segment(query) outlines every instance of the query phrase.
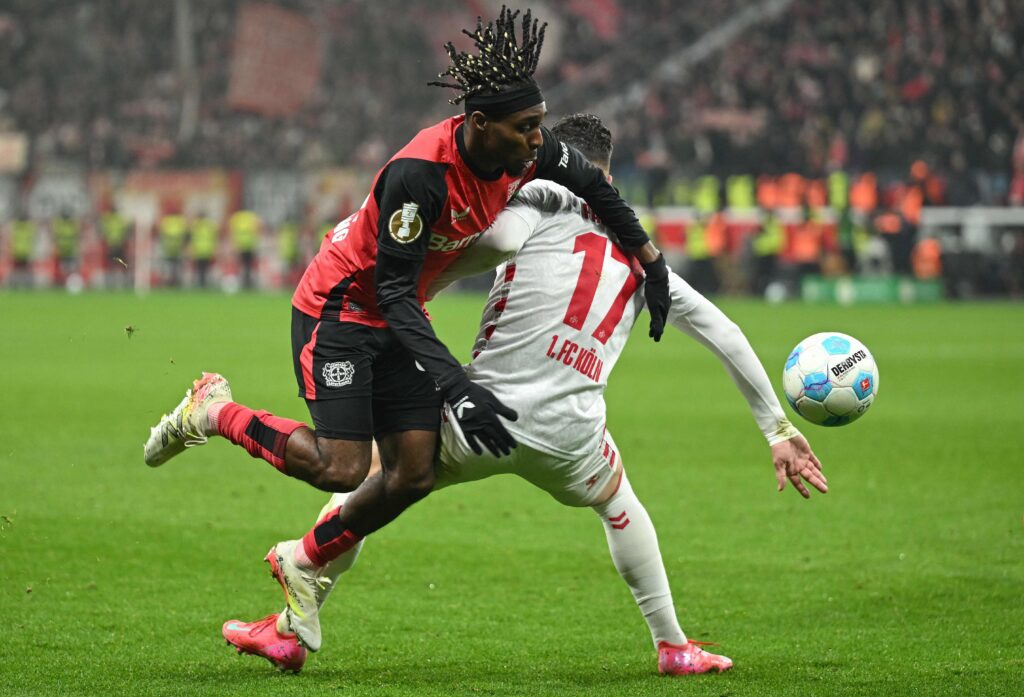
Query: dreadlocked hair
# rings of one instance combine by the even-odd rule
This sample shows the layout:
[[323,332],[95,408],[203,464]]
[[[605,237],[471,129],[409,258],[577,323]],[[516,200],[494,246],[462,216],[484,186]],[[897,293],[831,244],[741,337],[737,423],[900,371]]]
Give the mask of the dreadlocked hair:
[[431,81],[429,85],[460,90],[459,94],[448,101],[455,106],[470,97],[480,94],[498,94],[508,87],[532,82],[532,76],[537,67],[547,24],[540,25],[528,8],[522,19],[522,44],[517,43],[515,21],[520,15],[520,10],[512,11],[503,5],[498,18],[485,26],[479,16],[476,29],[473,33],[463,29],[463,33],[472,39],[479,53],[475,55],[457,51],[451,41],[444,45],[451,61],[447,70],[439,74],[438,78],[451,77],[455,82]]
[[560,140],[574,147],[595,164],[609,164],[613,147],[611,133],[608,128],[604,126],[600,118],[592,114],[574,114],[562,118],[551,129],[552,133]]

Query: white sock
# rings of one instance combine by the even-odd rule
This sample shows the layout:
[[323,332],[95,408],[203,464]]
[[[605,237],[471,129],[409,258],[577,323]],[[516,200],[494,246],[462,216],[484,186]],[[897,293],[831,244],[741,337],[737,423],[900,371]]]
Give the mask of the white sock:
[[[319,593],[319,607],[322,607],[337,584],[338,578],[355,564],[366,539],[359,541],[355,546],[330,562],[320,570],[319,575],[329,578],[331,582]],[[317,522],[344,502],[350,493],[338,493],[333,495],[318,515]],[[282,634],[289,634],[293,633],[288,626],[285,609],[280,612],[277,622],[277,631]],[[301,542],[297,547],[297,553],[302,547]]]
[[219,415],[224,406],[231,402],[218,402],[211,405],[207,411],[207,421],[204,432],[208,436],[220,435],[218,425]]
[[630,589],[649,627],[655,646],[662,641],[674,644],[685,644],[687,639],[678,623],[654,527],[646,511],[634,493],[624,472],[618,490],[608,501],[591,507],[601,518],[614,565]]

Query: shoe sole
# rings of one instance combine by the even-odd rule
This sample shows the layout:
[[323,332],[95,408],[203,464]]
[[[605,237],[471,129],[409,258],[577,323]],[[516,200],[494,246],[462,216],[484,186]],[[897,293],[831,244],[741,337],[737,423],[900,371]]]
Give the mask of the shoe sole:
[[664,672],[659,667],[659,675],[667,677],[686,675],[698,675],[712,673],[723,673],[732,669],[732,665],[725,667],[713,666],[703,671],[699,671],[695,670],[679,672]]
[[272,658],[254,651],[244,648],[234,643],[225,636],[225,641],[228,646],[234,648],[236,655],[250,655],[262,658],[271,663],[279,672],[286,673],[297,674],[301,671],[302,667],[297,668],[293,668]]
[[714,667],[704,671],[690,671],[674,673],[672,672],[665,672],[659,671],[659,676],[669,677],[693,675],[700,675],[712,673],[724,673],[732,669],[731,665],[729,668],[724,668]]
[[185,449],[184,444],[179,449],[175,449],[171,451],[165,451],[159,458],[147,459],[144,457],[145,464],[151,468],[156,468],[161,466],[173,458],[182,453]]

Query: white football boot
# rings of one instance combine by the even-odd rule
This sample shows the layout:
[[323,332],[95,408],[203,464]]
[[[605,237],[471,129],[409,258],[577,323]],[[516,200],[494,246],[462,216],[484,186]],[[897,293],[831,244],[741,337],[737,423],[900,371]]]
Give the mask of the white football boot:
[[302,544],[302,540],[280,542],[270,549],[265,559],[270,564],[272,573],[284,591],[287,607],[285,613],[289,628],[298,638],[301,644],[311,651],[317,652],[321,645],[321,630],[318,616],[321,592],[327,589],[331,582],[330,578],[319,575],[322,569],[311,570],[299,566],[295,561],[295,548],[297,544]]
[[232,393],[228,382],[221,374],[204,372],[201,378],[193,382],[192,388],[187,391],[184,398],[170,414],[164,415],[156,426],[152,427],[150,435],[144,446],[144,462],[151,467],[158,467],[187,448],[206,443],[208,439],[208,410],[213,404],[232,401]]

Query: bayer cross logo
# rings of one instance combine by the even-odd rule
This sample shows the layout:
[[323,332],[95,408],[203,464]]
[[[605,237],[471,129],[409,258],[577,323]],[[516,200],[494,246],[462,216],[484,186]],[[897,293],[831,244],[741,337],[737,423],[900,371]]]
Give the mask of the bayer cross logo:
[[342,387],[352,383],[355,370],[353,364],[348,361],[343,361],[339,362],[331,362],[324,364],[322,373],[327,387]]

